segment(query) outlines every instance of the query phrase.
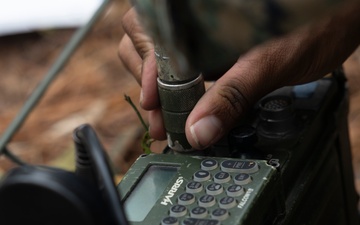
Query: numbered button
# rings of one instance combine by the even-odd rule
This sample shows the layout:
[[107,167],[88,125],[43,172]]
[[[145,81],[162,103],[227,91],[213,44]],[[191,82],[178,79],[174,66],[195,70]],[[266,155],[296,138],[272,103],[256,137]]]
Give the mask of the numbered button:
[[218,166],[218,162],[216,160],[212,159],[206,159],[202,161],[201,164],[201,169],[207,171],[213,170],[217,168]]
[[236,206],[236,201],[233,197],[227,196],[222,198],[221,198],[219,202],[219,207],[223,209],[228,209],[232,208]]
[[200,197],[198,201],[198,205],[204,207],[210,207],[214,205],[215,205],[216,201],[215,202],[215,197],[211,195],[204,195]]
[[175,217],[170,216],[165,218],[164,218],[161,223],[161,225],[178,225],[179,223],[177,218]]
[[223,220],[227,219],[229,216],[229,214],[227,210],[226,209],[218,208],[216,209],[211,213],[211,217],[214,219],[222,221]]
[[209,172],[204,170],[199,170],[201,171],[197,171],[193,176],[194,181],[201,182],[206,181],[210,179],[210,174]]
[[258,164],[254,161],[235,160],[226,160],[221,163],[221,170],[227,172],[246,173],[254,173],[258,171],[259,169],[259,168]]
[[173,217],[180,217],[185,216],[187,212],[187,208],[185,206],[181,205],[175,205],[170,208],[170,216]]
[[203,207],[198,206],[200,207],[197,207],[193,208],[190,212],[190,217],[195,218],[205,218],[208,214],[207,209]]
[[190,182],[186,185],[186,192],[191,193],[197,193],[203,190],[203,185],[201,183],[194,181]]
[[214,182],[217,183],[225,183],[229,182],[231,178],[229,173],[221,171],[217,173],[214,176]]
[[240,185],[245,185],[251,182],[252,180],[251,176],[249,174],[243,173],[239,173],[241,174],[237,174],[234,178],[234,183]]
[[195,202],[195,196],[193,194],[189,193],[185,193],[181,194],[178,198],[178,204],[183,205],[189,205]]
[[182,225],[220,225],[220,221],[213,219],[205,219],[191,218],[187,218],[183,221]]
[[234,184],[235,185],[230,185],[226,190],[227,195],[231,197],[237,197],[243,194],[244,194],[244,188],[242,186]]
[[213,183],[209,184],[206,188],[206,193],[210,195],[217,195],[222,193],[223,191],[223,186],[220,184],[216,183]]

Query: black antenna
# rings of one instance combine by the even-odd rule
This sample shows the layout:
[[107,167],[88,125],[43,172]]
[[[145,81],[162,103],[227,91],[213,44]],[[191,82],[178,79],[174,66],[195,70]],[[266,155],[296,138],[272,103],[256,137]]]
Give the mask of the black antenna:
[[75,129],[74,134],[74,139],[77,147],[77,151],[81,150],[76,156],[82,158],[77,159],[76,168],[78,174],[85,174],[85,178],[92,180],[94,178],[99,187],[104,199],[112,219],[116,225],[129,225],[125,215],[124,209],[121,203],[120,195],[117,190],[114,183],[114,177],[109,163],[108,158],[95,132],[90,125],[84,124]]

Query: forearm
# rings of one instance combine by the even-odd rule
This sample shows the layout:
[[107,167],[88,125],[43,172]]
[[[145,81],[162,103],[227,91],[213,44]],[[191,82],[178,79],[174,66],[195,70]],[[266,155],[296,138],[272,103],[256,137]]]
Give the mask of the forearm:
[[308,82],[320,78],[330,72],[337,68],[347,59],[360,43],[360,4],[350,5],[333,15],[299,29],[285,36],[270,41],[253,49],[242,57],[240,57],[237,63],[244,69],[238,74],[248,74],[245,76],[254,76],[254,87],[263,87],[263,91],[253,98],[254,101],[258,98],[267,93],[282,86],[291,85]]

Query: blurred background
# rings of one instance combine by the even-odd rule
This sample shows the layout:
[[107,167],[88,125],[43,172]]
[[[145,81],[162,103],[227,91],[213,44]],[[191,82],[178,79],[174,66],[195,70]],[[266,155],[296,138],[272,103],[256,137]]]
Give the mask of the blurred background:
[[[139,108],[139,87],[135,80],[124,68],[117,55],[118,45],[123,33],[121,22],[121,17],[130,6],[127,0],[115,0],[110,3],[77,50],[46,92],[37,106],[32,112],[24,124],[11,141],[8,146],[15,155],[30,163],[51,165],[70,170],[74,169],[74,149],[72,137],[73,130],[84,122],[92,125],[104,146],[108,150],[117,174],[123,174],[141,152],[140,141],[145,131],[131,106],[124,100],[124,94],[129,95],[146,120],[146,114]],[[0,37],[0,133],[4,132],[38,84],[42,80],[78,27],[70,25],[55,29],[42,29],[38,31],[7,34]],[[3,156],[0,156],[0,175],[15,165]]]
[[[116,173],[119,178],[124,174],[132,163],[142,152],[140,142],[145,131],[132,107],[125,101],[124,94],[129,95],[146,121],[148,115],[138,106],[140,89],[134,78],[128,73],[117,56],[118,45],[123,33],[121,22],[122,16],[130,8],[129,0],[112,0],[90,32],[50,87],[24,124],[11,141],[8,146],[15,155],[30,163],[54,166],[69,170],[74,169],[74,147],[72,137],[73,130],[84,122],[92,125],[109,155]],[[78,26],[68,24],[59,28],[49,28],[28,32],[2,34],[0,38],[0,132],[4,132],[38,84],[44,77]],[[350,100],[349,127],[352,149],[357,189],[360,193],[360,50],[357,50],[344,64],[346,74],[349,80]],[[15,165],[3,156],[0,156],[0,176]],[[156,142],[151,146],[154,151],[161,151],[166,144],[165,142]]]

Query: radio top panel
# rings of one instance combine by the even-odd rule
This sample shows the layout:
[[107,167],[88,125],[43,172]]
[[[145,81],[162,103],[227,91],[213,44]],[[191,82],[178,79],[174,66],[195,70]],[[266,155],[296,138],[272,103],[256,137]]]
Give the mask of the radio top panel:
[[279,196],[278,173],[274,168],[262,160],[247,160],[228,158],[217,158],[180,155],[151,154],[139,157],[126,174],[118,186],[119,192],[123,195],[125,211],[130,223],[135,224],[157,225],[196,224],[213,225],[224,224],[257,224],[263,221],[254,221],[264,217],[251,215],[269,212],[263,208],[270,208],[273,201],[269,196]]

